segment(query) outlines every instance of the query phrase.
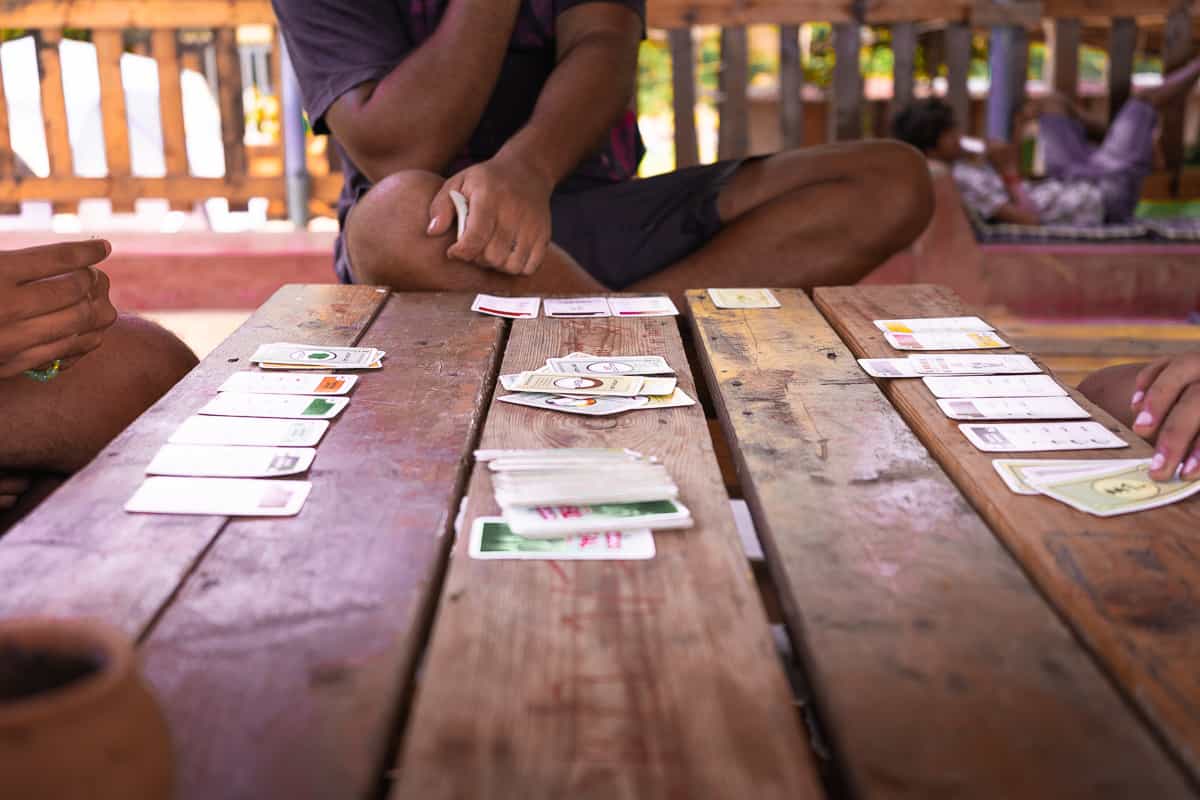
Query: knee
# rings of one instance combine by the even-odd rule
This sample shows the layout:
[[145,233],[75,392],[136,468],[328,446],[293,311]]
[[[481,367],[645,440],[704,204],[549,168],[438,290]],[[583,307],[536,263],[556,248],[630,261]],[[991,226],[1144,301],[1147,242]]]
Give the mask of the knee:
[[397,285],[399,275],[410,275],[441,255],[449,245],[449,236],[431,237],[426,232],[430,220],[429,211],[432,200],[444,183],[444,179],[435,173],[413,170],[392,174],[378,183],[358,201],[348,219],[345,234],[352,269],[356,282],[372,284]]
[[168,391],[198,364],[198,359],[188,346],[172,333],[153,322],[136,316],[123,314],[109,331],[106,344],[137,374],[139,388],[134,392],[131,386],[130,396],[138,397],[147,407]]
[[860,185],[867,201],[861,208],[871,208],[870,216],[862,215],[870,224],[872,249],[885,258],[909,245],[924,231],[932,217],[934,204],[934,192],[927,162],[920,152],[907,144],[891,140],[865,143],[861,161]]

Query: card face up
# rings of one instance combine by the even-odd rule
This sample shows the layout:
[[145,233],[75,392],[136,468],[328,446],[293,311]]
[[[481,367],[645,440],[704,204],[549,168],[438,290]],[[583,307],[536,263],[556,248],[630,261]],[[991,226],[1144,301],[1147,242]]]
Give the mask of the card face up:
[[367,347],[329,347],[287,343],[273,343],[259,346],[251,358],[251,362],[260,364],[287,365],[318,369],[371,369],[385,354],[378,349]]
[[149,477],[125,505],[125,511],[139,513],[182,514],[234,516],[293,516],[299,513],[312,488],[312,484],[306,481],[168,477]]
[[256,446],[310,447],[316,446],[331,423],[323,420],[287,420],[221,417],[197,415],[187,419],[168,439],[173,444],[239,445]]
[[605,416],[644,407],[641,397],[586,397],[557,395],[534,393],[519,393],[498,397],[498,401],[530,407],[588,416]]
[[993,459],[992,465],[1008,487],[1015,493],[1023,495],[1037,495],[1041,493],[1029,482],[1034,479],[1040,480],[1107,471],[1116,467],[1139,463],[1139,460],[1089,460],[1085,461],[1061,459]]
[[493,296],[484,294],[478,294],[471,307],[471,311],[504,318],[537,318],[541,301],[540,297],[521,297],[517,298]]
[[881,331],[889,331],[897,333],[909,333],[943,331],[976,332],[989,332],[995,329],[977,316],[965,316],[963,317],[933,318],[882,320],[874,320],[874,325]]
[[889,359],[883,358],[875,359],[858,359],[858,363],[867,374],[873,377],[890,379],[919,377],[913,365],[908,359],[902,358]]
[[709,288],[708,292],[710,299],[717,308],[728,309],[744,309],[777,308],[781,305],[774,295],[769,289],[761,288],[737,289],[715,289]]
[[541,374],[526,372],[513,387],[513,391],[569,395],[633,397],[640,394],[645,381],[641,376],[620,376]]
[[1149,477],[1149,459],[1134,464],[1122,466],[1104,472],[1036,480],[1033,485],[1039,492],[1082,511],[1098,516],[1106,517],[1152,509],[1180,501],[1200,492],[1200,480],[1185,481],[1176,479],[1162,482],[1155,481]]
[[611,316],[610,305],[605,297],[586,297],[584,298],[546,298],[543,302],[543,311],[547,317],[575,318],[606,317]]
[[949,377],[924,376],[922,380],[936,398],[1010,398],[1033,397],[1064,397],[1070,394],[1047,374],[1033,375],[971,376]]
[[568,358],[551,358],[547,360],[547,366],[553,373],[562,374],[597,375],[646,375],[673,374],[674,371],[662,356],[612,356],[610,357]]
[[357,375],[296,374],[269,374],[258,372],[238,372],[230,376],[219,388],[218,392],[293,395],[317,395],[340,396],[348,394],[359,379]]
[[944,414],[952,419],[967,420],[1069,419],[1088,419],[1091,415],[1069,397],[1033,397],[1029,398],[979,398],[941,399],[937,401]]
[[886,330],[884,337],[888,344],[897,350],[969,350],[1007,348],[1008,344],[994,333],[986,332],[947,332],[943,331],[912,333],[897,333]]
[[476,559],[540,560],[641,560],[654,558],[655,550],[653,536],[648,529],[583,535],[559,539],[529,539],[515,535],[501,517],[481,517],[474,520],[469,545],[469,556]]
[[973,445],[985,452],[1026,452],[1072,450],[1111,449],[1128,447],[1128,444],[1098,422],[1041,423],[962,424],[958,427]]
[[316,449],[302,448],[165,444],[159,451],[146,470],[148,475],[247,478],[266,478],[301,474],[309,469],[316,455]]
[[985,354],[941,355],[909,355],[908,360],[916,372],[921,375],[987,375],[1037,373],[1043,372],[1032,359],[1024,355],[989,355]]
[[656,297],[609,297],[608,302],[612,315],[617,317],[638,316],[677,316],[679,312],[671,299],[664,296]]
[[291,419],[333,419],[349,404],[349,399],[344,397],[324,397],[230,393],[220,393],[199,410],[199,414],[216,416]]

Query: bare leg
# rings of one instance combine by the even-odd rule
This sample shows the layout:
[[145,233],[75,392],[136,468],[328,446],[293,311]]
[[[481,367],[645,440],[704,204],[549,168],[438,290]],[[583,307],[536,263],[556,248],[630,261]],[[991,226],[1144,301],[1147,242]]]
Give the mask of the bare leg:
[[742,166],[719,196],[718,209],[725,226],[704,248],[634,285],[633,289],[665,291],[679,297],[686,288],[738,285],[810,288],[822,285],[852,285],[895,253],[907,246],[925,229],[932,212],[932,190],[926,162],[917,151],[901,143],[882,141],[824,146],[788,151]]
[[22,376],[1,381],[3,413],[0,417],[0,471],[44,471],[70,473],[83,466],[125,427],[155,402],[198,362],[184,343],[157,325],[134,317],[122,316],[106,334],[102,345],[50,383],[37,383]]
[[1137,363],[1113,366],[1096,371],[1085,378],[1079,385],[1079,391],[1090,400],[1108,412],[1119,421],[1128,426],[1132,426],[1134,417],[1131,405],[1131,398],[1136,388],[1136,378],[1140,371],[1146,367],[1146,363]]
[[1180,67],[1164,76],[1163,82],[1159,86],[1140,90],[1135,93],[1138,98],[1160,110],[1191,91],[1200,75],[1200,57],[1196,57]]

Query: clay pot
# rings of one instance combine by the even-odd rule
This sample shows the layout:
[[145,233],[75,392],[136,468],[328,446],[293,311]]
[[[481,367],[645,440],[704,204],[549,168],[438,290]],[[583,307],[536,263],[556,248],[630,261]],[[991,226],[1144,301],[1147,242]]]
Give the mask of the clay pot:
[[172,762],[167,728],[161,711],[139,675],[131,642],[117,630],[91,621],[35,618],[0,621],[0,796],[44,800],[167,800],[172,794]]

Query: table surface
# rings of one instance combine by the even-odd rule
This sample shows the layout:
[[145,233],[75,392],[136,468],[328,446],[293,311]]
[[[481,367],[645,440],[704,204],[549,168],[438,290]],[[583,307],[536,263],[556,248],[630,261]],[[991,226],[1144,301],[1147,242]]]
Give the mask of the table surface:
[[[781,310],[721,311],[693,291],[683,318],[500,320],[471,313],[469,295],[391,294],[371,287],[286,286],[180,384],[0,542],[0,617],[34,613],[98,617],[132,635],[173,730],[181,798],[689,797],[822,797],[830,784],[859,797],[1195,797],[1199,685],[1195,598],[1198,508],[1190,503],[1114,520],[1098,520],[1037,497],[1015,497],[913,381],[876,385],[853,362],[854,355],[885,355],[872,318],[961,314],[958,298],[934,287],[868,287],[815,292],[780,290]],[[275,520],[131,515],[122,510],[157,447],[263,342],[373,345],[388,351],[385,370],[365,374],[318,449],[311,497],[299,517]],[[453,523],[464,498],[464,522],[497,513],[487,472],[470,458],[482,447],[624,446],[657,456],[669,467],[698,523],[690,531],[658,534],[656,558],[637,562],[478,561]],[[758,531],[813,704],[808,729],[797,711],[736,531],[702,406],[590,418],[495,403],[496,374],[534,368],[566,352],[663,355],[677,371],[682,389],[698,396],[679,330],[690,333]],[[813,757],[810,734],[829,744],[832,762]]]

